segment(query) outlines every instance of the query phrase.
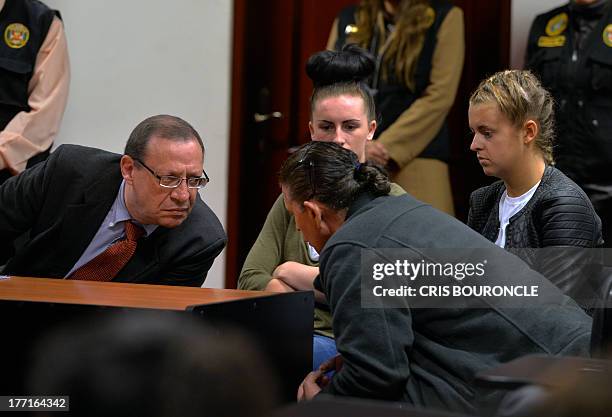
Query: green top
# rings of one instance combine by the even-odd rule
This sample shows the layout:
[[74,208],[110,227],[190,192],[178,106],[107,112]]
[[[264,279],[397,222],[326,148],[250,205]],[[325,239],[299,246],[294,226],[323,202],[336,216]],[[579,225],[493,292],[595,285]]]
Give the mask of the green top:
[[[311,266],[318,266],[318,262],[310,259],[308,245],[304,240],[302,233],[296,229],[294,216],[287,211],[281,194],[274,203],[267,217],[263,227],[256,241],[252,247],[244,263],[238,282],[239,289],[254,290],[263,290],[272,278],[272,274],[276,267],[285,262],[292,261]],[[314,314],[314,326],[315,332],[333,338],[330,310],[324,306],[316,306]],[[390,195],[396,196],[406,193],[398,184],[391,183]]]

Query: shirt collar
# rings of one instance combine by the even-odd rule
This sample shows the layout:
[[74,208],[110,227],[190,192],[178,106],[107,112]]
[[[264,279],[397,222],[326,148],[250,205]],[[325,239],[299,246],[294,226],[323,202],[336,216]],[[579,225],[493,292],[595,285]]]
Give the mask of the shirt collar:
[[125,203],[125,196],[124,192],[125,188],[125,180],[122,180],[118,193],[114,202],[110,210],[110,220],[111,226],[120,222],[131,220],[136,224],[142,227],[145,231],[145,236],[148,236],[155,231],[158,225],[152,224],[142,224],[133,219],[128,210]]

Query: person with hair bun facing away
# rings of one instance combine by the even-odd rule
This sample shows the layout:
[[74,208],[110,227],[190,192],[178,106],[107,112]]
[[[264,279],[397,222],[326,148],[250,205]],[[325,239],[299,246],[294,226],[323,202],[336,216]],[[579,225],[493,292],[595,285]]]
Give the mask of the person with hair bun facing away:
[[387,166],[393,180],[413,196],[449,214],[454,215],[454,208],[448,166],[450,155],[450,137],[446,123],[446,117],[455,99],[463,67],[465,46],[463,12],[447,0],[361,0],[358,5],[349,6],[341,11],[332,27],[327,48],[338,50],[348,43],[354,43],[366,49],[376,57],[376,69],[368,83],[375,92],[376,107],[380,115],[375,140],[367,145],[367,159]]
[[[464,224],[409,195],[389,196],[390,183],[379,167],[359,161],[355,154],[333,143],[311,142],[300,148],[283,163],[279,176],[285,204],[305,238],[321,253],[320,274],[314,283],[326,296],[333,314],[333,328],[340,355],[307,376],[298,390],[298,399],[303,400],[322,394],[407,402],[413,405],[475,414],[477,395],[473,382],[475,373],[527,354],[588,355],[591,320],[575,303],[518,258],[500,249]],[[385,289],[402,287],[390,283],[401,279],[400,273],[386,273],[385,281],[374,281],[368,258],[364,256],[364,250],[375,253],[392,267],[396,258],[415,265],[426,260],[433,263],[466,262],[459,249],[469,248],[477,254],[483,249],[495,254],[499,265],[487,264],[486,283],[494,286],[510,282],[519,285],[537,285],[548,297],[536,308],[532,308],[534,300],[518,297],[510,309],[478,296],[461,297],[458,305],[450,305],[446,298],[430,308],[418,308],[416,297],[397,295],[378,297],[369,292],[368,284],[383,285]],[[330,379],[325,373],[330,369],[337,370]],[[426,279],[424,286],[429,289],[433,282]]]
[[[370,76],[374,68],[374,61],[365,51],[353,44],[338,52],[322,51],[311,56],[306,66],[306,71],[315,86],[310,100],[311,118],[309,125],[312,140],[334,142],[354,152],[360,161],[365,162],[365,145],[373,138],[377,125],[375,118],[376,111],[372,95],[363,81]],[[313,280],[318,274],[318,253],[296,228],[294,217],[287,212],[281,195],[270,210],[261,232],[246,258],[238,282],[239,289],[284,292],[298,290],[313,290]],[[317,369],[322,362],[336,354],[329,310],[321,293],[315,292],[317,303],[315,308],[313,348],[313,369]],[[397,195],[405,193],[400,187],[393,184],[391,193]]]
[[[507,249],[565,247],[594,248],[602,245],[601,222],[588,198],[581,188],[553,166],[554,108],[553,98],[530,71],[508,70],[495,74],[482,82],[470,98],[469,124],[474,136],[470,149],[475,152],[486,175],[498,177],[500,181],[474,191],[470,198],[469,226],[500,247]],[[536,256],[534,251],[516,251],[526,262],[547,277],[567,294],[577,300],[591,300],[598,295],[590,292],[598,285],[590,288],[591,284],[569,272],[574,265],[585,263],[590,251],[560,250],[555,252],[547,251],[545,256]]]

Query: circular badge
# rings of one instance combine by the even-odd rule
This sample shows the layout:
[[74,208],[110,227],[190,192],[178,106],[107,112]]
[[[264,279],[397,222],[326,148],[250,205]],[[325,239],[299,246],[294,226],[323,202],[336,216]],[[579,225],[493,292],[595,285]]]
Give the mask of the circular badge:
[[11,48],[17,49],[21,48],[26,45],[29,39],[30,33],[28,28],[24,25],[20,23],[12,23],[7,26],[4,33],[4,39],[6,44]]
[[435,11],[432,7],[428,7],[425,12],[424,21],[427,28],[431,27],[435,21]]
[[609,47],[612,47],[612,24],[610,24],[604,29],[603,34],[603,40],[605,44]]
[[568,25],[568,16],[565,12],[552,17],[547,24],[546,28],[546,32],[548,36],[555,36],[559,35],[564,32]]
[[345,28],[344,32],[345,32],[346,35],[350,35],[358,32],[358,30],[359,30],[357,26],[353,24],[348,24]]

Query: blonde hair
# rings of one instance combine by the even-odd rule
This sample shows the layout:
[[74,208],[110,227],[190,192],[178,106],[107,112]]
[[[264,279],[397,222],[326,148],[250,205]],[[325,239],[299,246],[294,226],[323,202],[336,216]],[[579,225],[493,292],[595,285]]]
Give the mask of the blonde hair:
[[528,120],[534,120],[538,126],[538,134],[535,140],[535,144],[542,154],[546,164],[553,164],[554,121],[554,101],[550,93],[543,88],[539,80],[532,72],[525,70],[505,70],[497,73],[481,82],[477,89],[472,94],[469,101],[470,106],[481,104],[496,103],[501,111],[511,122],[515,127],[520,127]]
[[382,70],[383,78],[388,79],[389,68],[393,70],[397,79],[414,91],[415,87],[414,75],[417,67],[417,63],[424,43],[426,33],[433,22],[429,11],[430,5],[429,0],[402,0],[399,5],[395,17],[395,29],[386,40],[384,18],[384,0],[362,0],[357,10],[356,17],[356,23],[359,30],[350,35],[350,39],[362,47],[368,49],[377,26],[381,37],[379,41],[381,46],[388,41],[388,45],[383,55]]

